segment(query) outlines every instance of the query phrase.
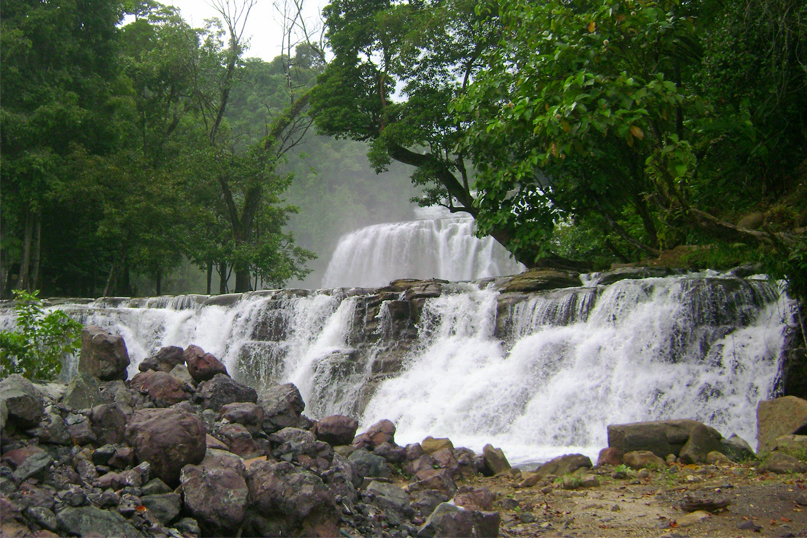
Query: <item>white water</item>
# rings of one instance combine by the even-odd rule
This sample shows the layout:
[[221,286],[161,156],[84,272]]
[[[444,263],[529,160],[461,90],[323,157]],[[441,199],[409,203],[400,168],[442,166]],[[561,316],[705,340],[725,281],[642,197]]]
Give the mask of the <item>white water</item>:
[[[486,442],[503,448],[511,463],[541,460],[575,450],[594,457],[607,443],[607,424],[673,418],[694,418],[715,427],[726,436],[735,433],[755,444],[755,405],[773,394],[786,320],[790,320],[791,303],[767,282],[693,277],[624,280],[606,287],[586,287],[538,294],[512,307],[507,339],[495,337],[498,292],[466,283],[425,302],[414,350],[406,357],[404,372],[381,383],[360,418],[362,429],[385,417],[396,423],[398,444],[420,441],[427,436],[450,437],[455,444],[479,451]],[[353,414],[376,356],[384,352],[385,341],[357,350],[349,344],[356,319],[358,298],[331,291],[289,291],[249,293],[230,306],[201,305],[203,298],[108,301],[72,306],[65,310],[85,324],[94,323],[124,336],[132,361],[130,376],[137,372],[137,364],[163,346],[196,344],[222,359],[235,376],[254,385],[293,381],[300,389],[312,418],[338,413]],[[383,323],[389,313],[383,306],[377,318]]]
[[504,248],[491,237],[480,238],[474,237],[474,219],[469,216],[450,216],[448,210],[440,212],[418,212],[420,217],[434,217],[407,222],[382,224],[366,227],[347,234],[340,239],[322,281],[323,288],[349,287],[381,287],[396,279],[405,278],[429,279],[435,278],[453,281],[466,281],[489,277],[521,273],[526,268],[514,260]]

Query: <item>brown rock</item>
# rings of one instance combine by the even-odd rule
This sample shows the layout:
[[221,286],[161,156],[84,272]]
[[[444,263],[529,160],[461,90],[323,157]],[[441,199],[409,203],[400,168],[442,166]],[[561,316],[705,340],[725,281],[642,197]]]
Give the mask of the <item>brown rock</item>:
[[188,465],[182,468],[181,479],[185,507],[198,522],[204,533],[209,536],[226,536],[235,535],[246,514],[249,491],[245,479],[245,468],[240,458],[229,453],[212,450],[199,465]]
[[141,372],[149,370],[155,370],[169,373],[178,365],[185,364],[184,350],[177,346],[168,346],[162,348],[153,356],[143,360],[137,367]]
[[263,390],[259,396],[257,403],[264,409],[264,419],[263,430],[267,433],[272,433],[287,427],[297,427],[304,409],[305,405],[297,387],[292,384],[279,385]]
[[179,483],[180,471],[185,465],[201,463],[206,453],[206,436],[204,424],[197,416],[175,407],[163,409],[142,409],[135,412],[126,428],[126,439],[134,449],[137,461],[149,461],[154,476],[158,477],[170,486],[175,487]]
[[198,387],[193,400],[200,403],[203,407],[217,412],[221,410],[223,406],[232,403],[255,403],[257,399],[257,392],[251,387],[241,384],[224,374],[216,374],[213,378],[203,382]]
[[249,431],[243,425],[236,423],[224,424],[218,428],[217,432],[220,437],[223,438],[228,447],[229,451],[234,453],[242,457],[252,457],[258,454],[259,450]]
[[130,361],[125,343],[121,336],[112,334],[98,326],[87,326],[82,330],[81,343],[81,349],[78,367],[78,372],[86,372],[104,381],[109,381],[118,379],[125,380],[127,376],[127,371]]
[[607,465],[612,465],[617,466],[623,463],[624,453],[620,449],[613,447],[608,447],[601,450],[599,454],[597,464],[598,466]]
[[323,418],[317,422],[315,432],[317,439],[335,446],[350,445],[355,436],[358,426],[358,421],[354,418],[342,415],[331,415]]
[[663,459],[657,456],[652,452],[647,450],[640,451],[633,451],[626,453],[623,459],[625,465],[633,469],[654,468],[662,469],[666,467],[666,461]]
[[663,459],[669,454],[679,455],[681,450],[686,444],[693,429],[697,427],[706,427],[718,440],[722,437],[717,431],[704,425],[698,421],[686,419],[682,420],[655,421],[614,425],[607,425],[609,447],[616,448],[626,453],[633,451],[650,451]]
[[493,503],[495,499],[495,494],[486,487],[476,488],[468,486],[463,486],[458,489],[454,497],[454,504],[461,506],[468,510],[474,510],[489,511],[493,510]]
[[780,452],[771,452],[760,467],[760,471],[766,471],[778,474],[804,473],[807,472],[807,465],[791,455]]
[[758,437],[759,441],[757,453],[764,453],[771,452],[775,445],[775,440],[782,436],[791,434],[800,435],[807,435],[807,400],[791,396],[787,396],[777,399],[759,402],[757,409]]
[[501,448],[494,448],[492,445],[488,444],[483,447],[483,456],[484,460],[483,473],[487,476],[493,476],[509,470],[511,467]]
[[237,423],[243,425],[251,434],[255,435],[261,430],[264,419],[264,413],[263,408],[255,403],[247,402],[236,402],[223,405],[219,413],[219,419],[225,419],[232,423]]
[[149,370],[138,373],[131,381],[130,387],[141,392],[147,393],[152,402],[158,407],[168,407],[175,404],[190,399],[190,394],[184,384],[168,373],[158,370]]
[[560,476],[566,474],[570,474],[582,468],[591,468],[592,464],[589,457],[579,454],[571,454],[557,457],[544,464],[536,470],[536,474],[542,477],[546,477],[550,475]]
[[713,429],[699,423],[691,429],[689,437],[686,443],[679,453],[680,458],[685,464],[704,463],[709,452],[720,451],[722,447],[721,442],[722,436]]
[[94,434],[100,444],[118,444],[123,443],[125,436],[126,417],[122,410],[115,404],[101,404],[92,408],[91,415],[91,427]]
[[190,345],[184,352],[184,359],[187,365],[189,374],[198,383],[211,379],[218,374],[228,375],[226,368],[219,360],[210,353],[206,353],[199,347],[195,345]]
[[430,436],[425,438],[421,444],[422,449],[425,454],[431,454],[440,450],[447,448],[453,450],[454,448],[453,443],[449,440],[451,439],[443,438],[436,439]]

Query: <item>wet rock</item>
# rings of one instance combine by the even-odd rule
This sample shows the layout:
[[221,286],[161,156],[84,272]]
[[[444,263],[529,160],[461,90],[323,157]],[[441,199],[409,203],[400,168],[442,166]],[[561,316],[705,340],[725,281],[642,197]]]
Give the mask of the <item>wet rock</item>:
[[732,434],[729,438],[721,440],[721,447],[720,451],[728,457],[732,462],[738,462],[746,460],[755,459],[756,455],[750,445],[743,439],[735,434]]
[[225,419],[232,423],[242,424],[253,436],[261,430],[264,419],[264,412],[263,408],[255,403],[247,402],[237,402],[223,405],[220,410],[218,420]]
[[427,538],[473,536],[473,513],[455,505],[447,503],[441,503],[428,518],[417,534],[417,538]]
[[391,478],[392,474],[384,458],[370,453],[363,447],[352,452],[348,459],[355,467],[358,475],[364,478]]
[[511,467],[504,454],[500,448],[494,448],[492,445],[488,444],[483,447],[483,456],[484,460],[483,473],[487,476],[494,476],[510,469]]
[[141,392],[146,393],[154,404],[158,407],[168,407],[177,403],[188,400],[191,395],[187,387],[173,376],[163,371],[148,370],[139,373],[131,380],[130,387]]
[[299,421],[305,405],[297,387],[290,383],[282,385],[278,385],[262,391],[258,399],[258,404],[264,409],[264,417],[263,430],[267,433],[272,433],[287,427],[296,427]]
[[86,372],[80,372],[70,381],[68,385],[61,404],[69,410],[80,410],[90,408],[103,403],[100,391],[100,385],[97,378]]
[[358,421],[354,418],[342,415],[334,415],[325,417],[318,421],[315,430],[316,438],[333,446],[348,445],[354,440],[358,426]]
[[757,409],[758,441],[759,440],[757,453],[766,453],[772,451],[777,438],[788,434],[807,435],[807,400],[791,396],[786,396],[778,399],[759,402]]
[[791,455],[781,452],[772,452],[759,467],[761,471],[766,471],[778,474],[799,473],[803,473],[807,472],[807,465]]
[[206,435],[204,425],[198,417],[180,409],[174,407],[163,409],[143,409],[135,412],[126,429],[126,439],[133,448],[138,461],[148,461],[151,465],[152,473],[168,484],[174,486],[178,484],[180,471],[186,464],[199,464],[206,454]]
[[185,364],[184,350],[176,346],[169,346],[161,348],[154,356],[146,358],[138,365],[138,369],[142,372],[150,370],[170,373],[176,366]]
[[688,439],[686,443],[681,449],[679,453],[679,457],[685,464],[704,463],[709,452],[718,451],[722,448],[720,441],[723,437],[713,429],[701,424],[697,424],[690,430]]
[[443,449],[447,448],[453,451],[454,447],[452,442],[447,438],[442,438],[436,439],[430,436],[425,438],[421,444],[422,449],[424,454],[432,454]]
[[184,359],[187,364],[188,372],[193,379],[198,383],[213,379],[216,375],[220,375],[228,376],[225,365],[211,354],[206,353],[199,347],[191,344],[184,352]]
[[234,534],[244,520],[249,492],[244,474],[245,468],[240,458],[226,452],[212,450],[199,465],[189,465],[182,468],[181,480],[184,497],[184,505],[189,512],[198,522],[203,531],[209,535],[218,536]]
[[102,404],[92,408],[91,415],[91,427],[98,443],[109,444],[119,444],[124,442],[125,434],[126,417],[122,410],[115,404]]
[[115,512],[103,510],[94,506],[84,506],[80,507],[68,507],[58,512],[57,517],[61,526],[66,530],[68,535],[83,536],[89,536],[93,535],[126,538],[142,538],[142,533],[130,524],[119,514]]
[[338,514],[333,497],[327,486],[313,473],[285,462],[274,463],[268,462],[258,462],[250,467],[246,472],[251,504],[249,522],[245,526],[245,531],[261,536],[303,534],[309,536],[336,536],[340,533],[337,526]]
[[43,417],[45,410],[44,400],[41,395],[34,387],[30,381],[17,374],[13,374],[0,381],[0,407],[4,407],[8,422],[12,423],[23,429],[35,428]]
[[369,450],[373,450],[378,446],[386,442],[395,445],[394,436],[396,430],[395,425],[390,421],[385,419],[374,424],[365,432],[357,436],[353,441],[353,446],[360,448],[366,448]]
[[169,373],[173,377],[182,383],[192,387],[195,387],[197,384],[190,375],[187,366],[183,364],[181,364],[174,367]]
[[[691,432],[695,429],[706,428],[711,436],[719,441],[722,436],[715,430],[697,421],[684,419],[680,420],[656,421],[614,425],[608,425],[608,441],[609,447],[617,448],[625,453],[636,451],[650,451],[664,459],[669,453],[678,456],[690,437]],[[704,438],[705,434],[702,430],[699,434],[700,438]]]
[[223,406],[227,404],[240,402],[255,403],[257,400],[257,392],[252,388],[237,382],[225,374],[218,373],[212,378],[200,384],[196,392],[195,399],[201,404],[203,408],[219,412]]
[[96,326],[87,326],[82,330],[81,343],[81,349],[78,367],[79,372],[86,372],[103,381],[118,380],[125,380],[127,376],[127,368],[130,362],[125,343],[122,337],[118,335],[113,335],[100,327]]
[[624,464],[633,469],[654,468],[661,469],[666,468],[666,461],[648,450],[642,450],[640,451],[632,451],[625,454],[624,459]]
[[506,293],[517,292],[529,292],[581,286],[582,282],[577,274],[560,271],[543,269],[531,269],[514,277],[505,285],[501,291]]

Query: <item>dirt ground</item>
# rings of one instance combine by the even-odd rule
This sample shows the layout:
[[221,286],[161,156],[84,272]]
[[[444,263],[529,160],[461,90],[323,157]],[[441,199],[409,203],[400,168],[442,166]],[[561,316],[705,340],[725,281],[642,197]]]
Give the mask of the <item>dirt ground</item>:
[[[532,487],[518,488],[521,475],[474,479],[470,485],[487,487],[496,493],[495,506],[502,516],[499,536],[584,537],[665,537],[669,538],[698,537],[807,537],[807,474],[778,475],[758,472],[753,463],[724,465],[672,465],[642,478],[637,471],[630,471],[626,478],[616,479],[612,477],[615,468],[608,466],[593,469],[591,473],[597,475],[600,485],[591,488],[563,489],[554,481],[540,483]],[[694,502],[702,502],[706,510],[691,512]],[[715,508],[728,504],[724,509]]]

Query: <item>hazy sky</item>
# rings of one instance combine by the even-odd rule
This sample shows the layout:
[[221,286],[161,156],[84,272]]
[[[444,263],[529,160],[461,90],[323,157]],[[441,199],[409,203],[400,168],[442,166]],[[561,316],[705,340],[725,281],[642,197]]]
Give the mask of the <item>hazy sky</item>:
[[[245,34],[250,37],[250,47],[246,57],[258,57],[268,61],[280,54],[281,38],[281,28],[278,15],[272,5],[279,0],[258,0],[250,12]],[[179,8],[184,19],[194,27],[202,27],[205,19],[219,16],[207,0],[162,0],[162,3]],[[318,26],[318,14],[321,8],[328,3],[327,0],[305,0],[307,14],[306,19],[309,26]]]

